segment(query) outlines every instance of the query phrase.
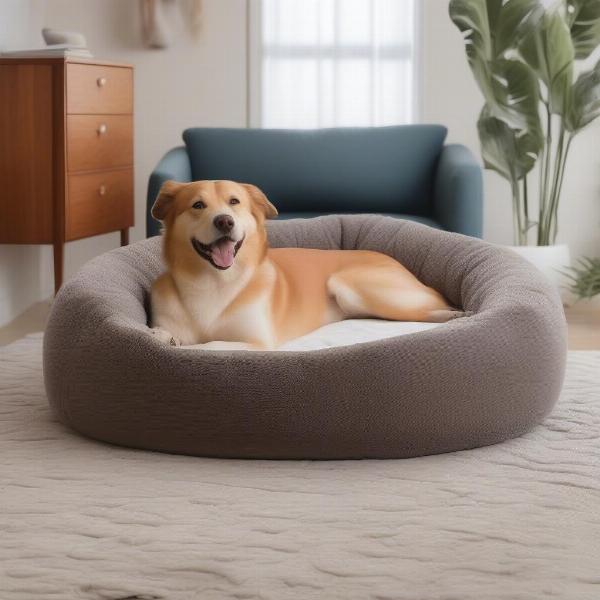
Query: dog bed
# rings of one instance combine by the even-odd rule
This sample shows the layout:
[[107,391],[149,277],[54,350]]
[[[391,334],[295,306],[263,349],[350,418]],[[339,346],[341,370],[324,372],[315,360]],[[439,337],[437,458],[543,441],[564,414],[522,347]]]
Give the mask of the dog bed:
[[475,239],[388,217],[360,215],[274,222],[268,227],[271,245],[378,250],[395,257],[425,283],[439,290],[451,301],[473,315],[413,334],[312,351],[217,351],[177,348],[160,343],[148,332],[147,315],[150,285],[163,269],[160,238],[156,237],[108,253],[91,261],[57,294],[44,340],[44,374],[48,399],[62,421],[82,434],[111,443],[159,451],[221,457],[324,459],[410,457],[488,445],[522,434],[546,417],[560,393],[566,357],[566,332],[564,315],[558,294],[532,266],[512,252]]

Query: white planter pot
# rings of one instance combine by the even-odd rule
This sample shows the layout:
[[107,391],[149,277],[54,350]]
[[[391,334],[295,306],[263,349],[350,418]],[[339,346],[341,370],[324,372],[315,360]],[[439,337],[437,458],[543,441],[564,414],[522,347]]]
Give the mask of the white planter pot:
[[568,289],[569,280],[564,273],[571,265],[571,261],[569,248],[567,244],[560,244],[549,246],[509,246],[509,249],[515,252],[530,262],[544,274],[550,282],[558,288],[564,304],[570,304],[572,301],[572,295]]

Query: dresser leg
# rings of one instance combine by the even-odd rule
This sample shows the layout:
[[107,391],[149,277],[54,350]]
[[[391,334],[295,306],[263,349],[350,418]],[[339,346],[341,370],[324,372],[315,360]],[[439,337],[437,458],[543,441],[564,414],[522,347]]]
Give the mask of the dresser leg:
[[53,245],[54,267],[55,293],[56,294],[59,290],[62,284],[63,278],[64,252],[64,242],[55,242]]
[[121,238],[121,246],[125,246],[129,244],[129,230],[127,227],[126,229],[122,229],[120,230]]

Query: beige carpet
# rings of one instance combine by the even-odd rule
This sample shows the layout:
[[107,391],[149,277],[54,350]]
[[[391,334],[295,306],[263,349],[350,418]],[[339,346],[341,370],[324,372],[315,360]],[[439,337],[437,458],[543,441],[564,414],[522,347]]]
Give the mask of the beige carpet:
[[399,461],[300,462],[231,461],[164,455],[116,448],[83,439],[55,422],[45,402],[41,369],[41,336],[35,335],[0,349],[0,600],[248,599],[507,600],[550,598],[593,600],[600,598],[600,352],[570,353],[566,386],[559,405],[545,424],[522,438],[492,447],[447,455]]

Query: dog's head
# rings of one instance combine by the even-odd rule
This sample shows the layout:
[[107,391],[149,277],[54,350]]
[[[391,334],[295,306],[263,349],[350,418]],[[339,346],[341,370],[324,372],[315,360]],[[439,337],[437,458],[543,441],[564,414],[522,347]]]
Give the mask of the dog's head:
[[165,252],[170,263],[176,256],[189,262],[197,260],[217,270],[227,270],[235,263],[238,253],[256,257],[262,248],[266,247],[265,219],[275,217],[278,212],[260,189],[250,184],[241,184],[231,181],[199,181],[186,184],[168,180],[162,187],[151,211],[154,218],[162,222],[165,228]]

